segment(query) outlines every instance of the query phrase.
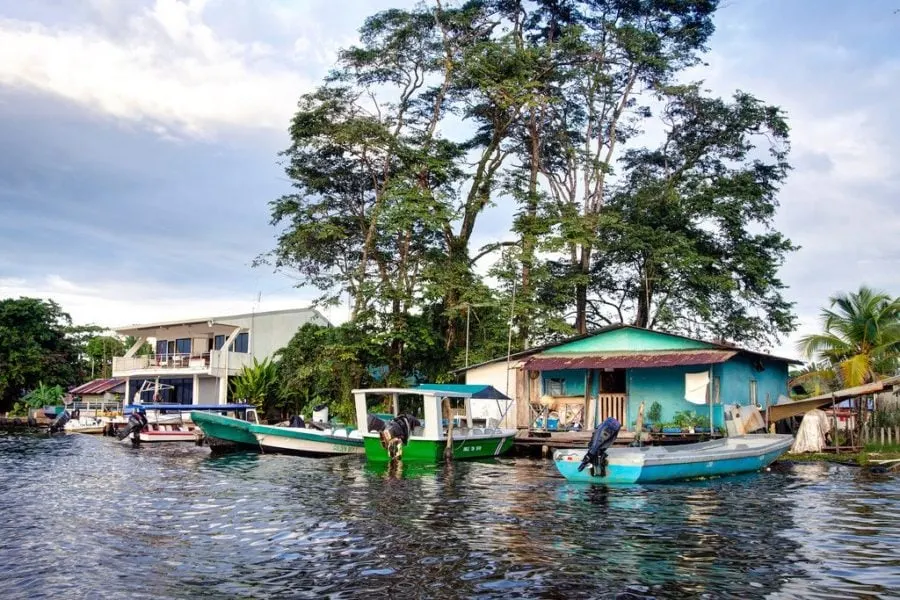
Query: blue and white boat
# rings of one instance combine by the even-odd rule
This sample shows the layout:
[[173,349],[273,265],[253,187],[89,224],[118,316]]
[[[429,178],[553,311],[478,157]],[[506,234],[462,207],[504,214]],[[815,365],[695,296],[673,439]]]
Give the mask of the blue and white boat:
[[598,460],[585,459],[590,450],[578,449],[557,450],[554,454],[554,461],[559,471],[568,481],[606,484],[635,483],[652,483],[721,476],[757,471],[766,467],[776,460],[790,448],[794,438],[789,435],[763,434],[750,434],[705,442],[672,446],[652,446],[605,449]]

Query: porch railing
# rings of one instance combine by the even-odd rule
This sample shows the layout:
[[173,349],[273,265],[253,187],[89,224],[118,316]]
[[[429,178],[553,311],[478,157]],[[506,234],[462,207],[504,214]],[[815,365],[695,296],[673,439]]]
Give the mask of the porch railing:
[[210,352],[199,354],[185,353],[150,354],[141,356],[125,357],[114,357],[113,362],[113,370],[117,372],[150,369],[161,369],[208,368],[210,363]]
[[597,407],[598,423],[610,417],[614,418],[621,424],[623,429],[628,430],[630,425],[626,421],[626,394],[618,393],[605,393],[599,395],[597,399],[598,406]]
[[629,430],[631,425],[627,422],[627,394],[621,393],[601,393],[600,395],[591,397],[590,404],[585,415],[583,399],[574,402],[575,397],[554,397],[552,405],[529,403],[530,422],[533,429],[547,430],[550,418],[555,414],[560,426],[567,426],[576,421],[580,422],[585,429],[597,414],[597,424],[610,417],[616,418],[622,425],[623,430]]

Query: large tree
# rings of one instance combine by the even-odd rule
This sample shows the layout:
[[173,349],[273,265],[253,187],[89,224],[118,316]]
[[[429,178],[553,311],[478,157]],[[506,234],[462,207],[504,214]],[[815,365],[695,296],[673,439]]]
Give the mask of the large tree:
[[67,329],[71,324],[71,318],[53,301],[25,297],[17,299],[0,300],[0,411],[7,411],[24,393],[37,387],[42,382],[48,386],[61,385],[64,389],[78,383],[80,375],[78,349],[67,335]]
[[91,364],[90,368],[92,376],[103,378],[108,378],[112,376],[112,368],[113,358],[123,356],[127,349],[122,340],[117,337],[100,335],[92,337],[87,343],[85,349],[85,353]]
[[791,304],[784,299],[778,272],[785,255],[795,247],[772,227],[780,186],[787,175],[788,128],[781,111],[739,91],[730,101],[703,96],[697,86],[676,86],[666,90],[668,100],[661,114],[666,136],[657,148],[631,150],[624,156],[622,181],[608,204],[597,239],[598,256],[592,267],[587,318],[596,324],[627,321],[639,326],[764,346],[794,328]]

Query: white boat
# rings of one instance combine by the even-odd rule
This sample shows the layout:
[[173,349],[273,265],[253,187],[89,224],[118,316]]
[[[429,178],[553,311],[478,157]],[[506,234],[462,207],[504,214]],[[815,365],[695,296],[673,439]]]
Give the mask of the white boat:
[[638,448],[610,448],[605,451],[605,463],[599,468],[586,459],[587,449],[573,449],[559,450],[554,453],[554,460],[558,470],[568,481],[599,483],[636,483],[659,482],[727,475],[757,471],[769,465],[788,450],[793,442],[793,437],[789,435],[763,434],[750,434],[705,442],[670,446],[650,446]]
[[359,431],[351,428],[326,426],[323,430],[310,427],[290,427],[253,424],[249,429],[257,439],[260,449],[265,452],[273,452],[312,456],[323,456],[364,453],[363,436]]
[[108,421],[98,417],[80,417],[76,419],[70,419],[64,426],[64,431],[68,433],[99,434],[103,433]]

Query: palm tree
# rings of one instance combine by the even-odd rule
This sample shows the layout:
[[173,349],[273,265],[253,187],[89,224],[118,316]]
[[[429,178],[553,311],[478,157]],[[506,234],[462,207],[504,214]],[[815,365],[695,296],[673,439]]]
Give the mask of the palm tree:
[[900,356],[900,299],[891,297],[885,293],[863,286],[855,293],[839,294],[830,298],[830,307],[822,311],[821,315],[824,332],[803,337],[798,343],[798,349],[811,359],[825,359],[844,386],[851,387],[874,381],[881,377],[895,374]]

